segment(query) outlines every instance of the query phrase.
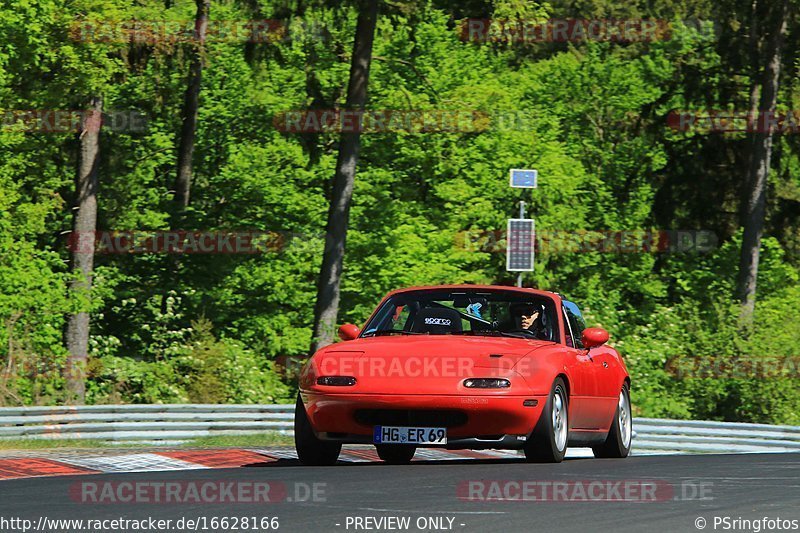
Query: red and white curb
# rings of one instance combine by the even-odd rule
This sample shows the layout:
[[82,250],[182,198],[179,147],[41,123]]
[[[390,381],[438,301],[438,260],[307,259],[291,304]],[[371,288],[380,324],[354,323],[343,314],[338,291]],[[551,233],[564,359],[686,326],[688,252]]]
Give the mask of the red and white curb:
[[[150,472],[242,467],[250,465],[263,466],[283,460],[297,460],[297,455],[292,448],[265,448],[257,449],[169,450],[165,451],[123,453],[63,452],[58,451],[21,455],[14,457],[0,457],[0,480],[37,477],[108,473]],[[418,449],[413,461],[432,461],[478,459],[507,459],[520,457],[516,452],[491,450],[483,451],[461,450]],[[343,448],[339,461],[347,463],[381,462],[372,446],[353,446]]]

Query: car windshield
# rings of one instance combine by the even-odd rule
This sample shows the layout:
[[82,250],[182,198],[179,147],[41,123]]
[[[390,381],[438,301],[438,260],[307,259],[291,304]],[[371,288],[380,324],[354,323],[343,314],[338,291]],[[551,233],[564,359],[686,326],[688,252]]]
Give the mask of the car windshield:
[[543,340],[557,342],[558,336],[555,304],[551,298],[514,291],[492,290],[463,290],[432,289],[398,293],[386,300],[366,325],[361,337],[385,335],[462,335],[503,336]]

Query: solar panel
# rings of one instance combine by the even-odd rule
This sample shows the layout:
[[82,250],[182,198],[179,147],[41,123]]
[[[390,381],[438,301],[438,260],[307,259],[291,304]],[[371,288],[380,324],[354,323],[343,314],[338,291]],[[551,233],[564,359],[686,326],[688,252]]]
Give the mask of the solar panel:
[[514,169],[510,169],[510,186],[514,188],[537,188],[538,170]]
[[534,271],[534,263],[535,229],[533,219],[509,219],[507,230],[507,244],[506,248],[507,262],[506,271]]

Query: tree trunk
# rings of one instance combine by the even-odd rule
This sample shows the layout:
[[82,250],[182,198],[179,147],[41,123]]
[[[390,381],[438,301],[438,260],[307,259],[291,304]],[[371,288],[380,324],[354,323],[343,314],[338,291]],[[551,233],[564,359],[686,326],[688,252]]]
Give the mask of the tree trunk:
[[[193,170],[193,157],[195,146],[200,94],[205,56],[205,47],[210,7],[210,0],[196,0],[196,11],[194,39],[191,44],[192,48],[190,68],[181,116],[182,123],[178,147],[177,172],[173,187],[173,206],[170,218],[170,229],[174,231],[184,229],[187,208],[190,202]],[[168,255],[164,272],[163,287],[175,287],[175,279],[180,268],[180,256]],[[166,290],[161,299],[161,311],[166,312],[168,296]]]
[[751,22],[749,38],[749,42],[751,53],[750,59],[753,78],[750,90],[750,103],[751,111],[756,112],[758,111],[760,88],[759,78],[761,66],[761,44],[762,38],[760,25],[759,4],[759,0],[752,0],[751,7]]
[[[102,120],[103,100],[97,96],[91,99],[89,112],[83,118],[79,135],[80,150],[78,168],[75,181],[76,197],[73,220],[73,243],[86,242],[94,243],[94,234],[96,230],[99,151],[99,139]],[[85,400],[85,377],[90,327],[89,311],[80,311],[69,316],[66,331],[66,343],[68,354],[65,371],[66,388],[68,403],[83,404]],[[89,298],[92,285],[93,263],[94,255],[92,251],[76,245],[71,251],[71,271],[75,277],[68,288],[78,302]]]
[[[356,127],[354,132],[342,130],[326,231],[325,247],[318,285],[311,353],[332,342],[338,312],[340,293],[340,285],[351,201],[360,147],[360,130]],[[350,72],[345,110],[362,111],[366,102],[373,43],[378,13],[378,0],[364,0],[358,4],[359,12]]]
[[[759,0],[752,0],[751,7],[751,21],[749,30],[750,64],[751,78],[749,92],[749,120],[754,123],[758,121],[760,105],[761,86],[763,82],[762,39],[760,24]],[[750,177],[750,169],[753,164],[753,159],[756,155],[756,136],[754,135],[744,140],[748,144],[745,164],[748,171],[740,186],[739,195],[742,200],[739,207],[739,214],[740,224],[744,227],[747,223],[747,199],[751,188]]]
[[755,305],[759,255],[765,216],[767,181],[771,158],[773,134],[771,123],[775,112],[781,66],[781,55],[788,15],[788,0],[783,0],[780,4],[774,5],[772,15],[769,20],[769,35],[765,45],[764,57],[766,61],[761,91],[760,106],[754,136],[753,150],[748,175],[749,188],[745,205],[744,228],[739,269],[738,286],[738,294],[741,305],[740,317],[744,324],[750,324]]
[[204,46],[206,39],[210,6],[210,0],[196,0],[195,39],[187,88],[184,97],[184,102],[182,112],[182,125],[178,150],[177,176],[174,185],[174,211],[172,228],[176,230],[181,221],[182,217],[189,204],[191,188],[193,168],[192,160],[195,146],[200,92],[202,79],[204,56]]
[[[749,116],[756,120],[759,114],[760,100],[760,94],[763,75],[762,71],[761,38],[759,7],[759,0],[753,0],[751,4],[751,20],[749,40],[750,50],[750,68],[752,76],[749,93]],[[751,138],[750,147],[748,158],[748,170],[752,162],[752,158],[755,154],[755,138]],[[744,226],[746,213],[742,213],[742,223]],[[749,191],[749,184],[745,182],[745,189]],[[745,210],[744,204],[741,211]]]

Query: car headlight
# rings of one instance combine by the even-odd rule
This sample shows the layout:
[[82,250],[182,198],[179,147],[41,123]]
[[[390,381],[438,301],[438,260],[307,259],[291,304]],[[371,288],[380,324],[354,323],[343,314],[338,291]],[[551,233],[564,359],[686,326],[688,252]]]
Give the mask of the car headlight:
[[323,377],[319,377],[317,380],[317,385],[336,386],[352,386],[356,384],[356,380],[355,377],[349,376],[327,376]]
[[506,379],[490,378],[470,378],[463,381],[464,386],[468,388],[495,389],[493,388],[508,388],[511,386],[510,381]]

